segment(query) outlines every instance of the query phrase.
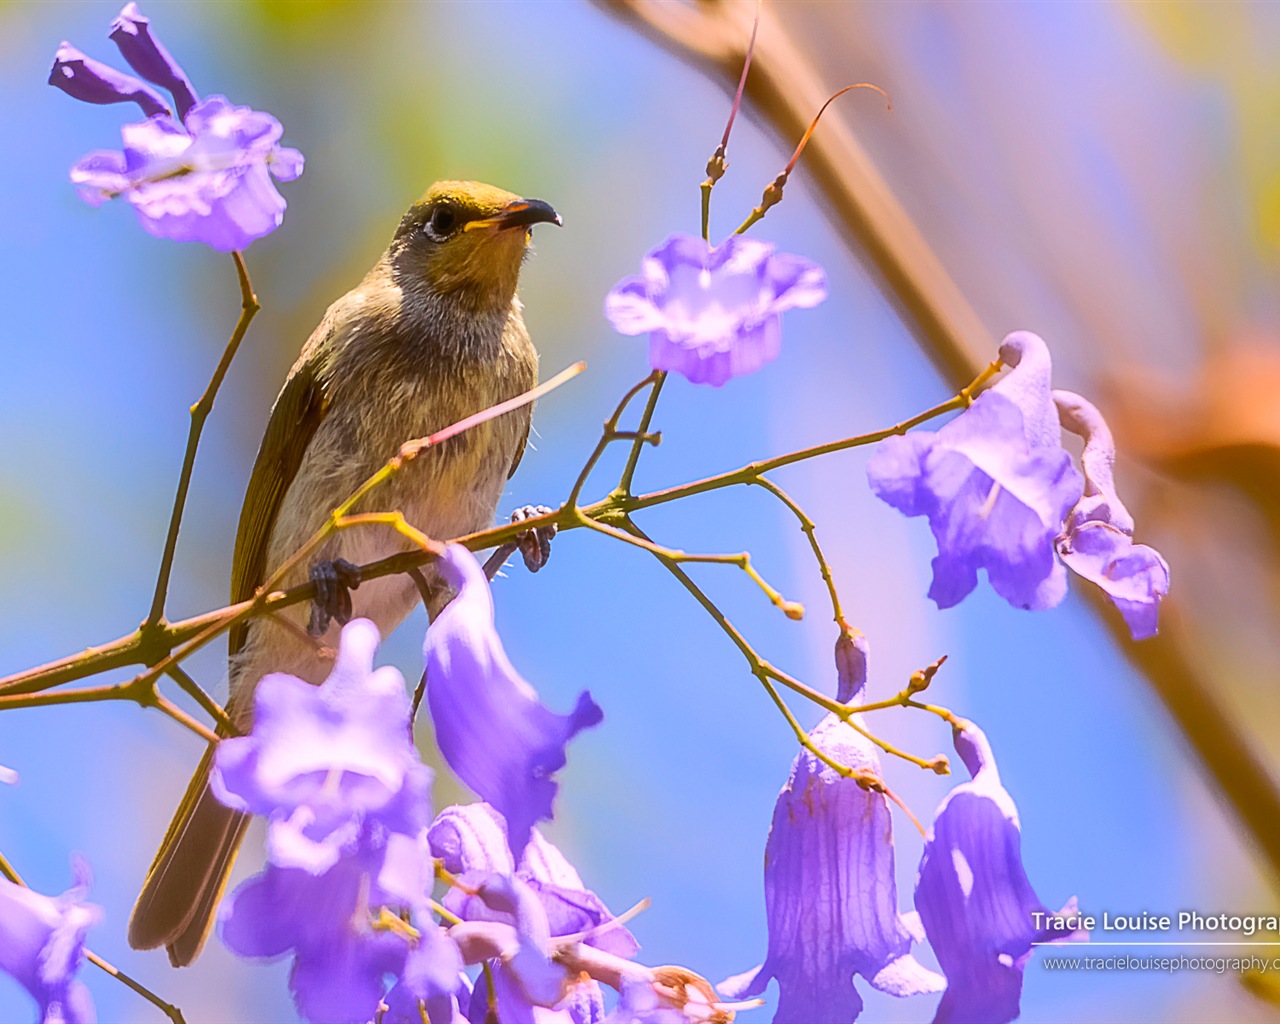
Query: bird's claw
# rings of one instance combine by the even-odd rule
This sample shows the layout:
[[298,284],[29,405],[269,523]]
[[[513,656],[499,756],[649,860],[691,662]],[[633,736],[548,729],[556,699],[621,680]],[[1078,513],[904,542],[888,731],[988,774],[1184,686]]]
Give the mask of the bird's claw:
[[[499,546],[487,560],[484,567],[487,576],[491,581],[508,559],[516,550],[520,551],[526,566],[530,572],[537,572],[548,562],[552,539],[556,534],[559,527],[552,523],[522,532],[514,541]],[[516,510],[511,516],[511,523],[518,523],[531,518],[547,515],[555,511],[547,506],[534,506],[528,505]]]
[[[548,562],[551,550],[551,543],[558,530],[557,524],[553,523],[525,531],[515,539],[528,571],[536,573]],[[511,519],[512,523],[522,522],[526,519],[543,516],[555,511],[547,506],[525,506],[512,512]]]
[[360,568],[343,558],[330,561],[318,561],[311,566],[309,576],[316,588],[316,594],[313,599],[308,627],[308,634],[314,637],[325,635],[332,619],[342,626],[352,619],[353,609],[350,591],[357,588],[360,583]]

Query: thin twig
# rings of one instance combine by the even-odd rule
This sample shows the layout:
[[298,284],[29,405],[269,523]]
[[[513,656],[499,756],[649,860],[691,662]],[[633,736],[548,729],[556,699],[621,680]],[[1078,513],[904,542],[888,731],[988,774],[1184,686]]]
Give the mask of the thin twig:
[[190,409],[191,420],[187,442],[150,611],[142,628],[143,632],[154,630],[162,621],[176,547],[197,452],[204,424],[212,410],[217,393],[252,320],[260,308],[241,252],[232,253],[240,286],[242,303],[240,316],[208,385],[200,398]]

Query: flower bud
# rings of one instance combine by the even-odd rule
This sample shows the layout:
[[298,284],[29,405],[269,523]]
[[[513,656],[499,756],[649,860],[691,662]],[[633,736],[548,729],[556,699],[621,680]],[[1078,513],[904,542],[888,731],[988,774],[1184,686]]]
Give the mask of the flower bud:
[[48,83],[81,101],[102,105],[123,102],[136,102],[148,117],[169,112],[168,108],[159,95],[141,81],[90,58],[64,41],[56,52]]

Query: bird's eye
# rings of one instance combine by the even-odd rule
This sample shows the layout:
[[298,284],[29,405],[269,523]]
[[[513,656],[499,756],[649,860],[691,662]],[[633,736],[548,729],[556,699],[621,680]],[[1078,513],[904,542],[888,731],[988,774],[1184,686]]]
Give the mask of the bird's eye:
[[442,239],[448,236],[455,230],[458,218],[454,210],[447,206],[438,206],[433,211],[427,224],[427,230],[430,235],[438,239]]

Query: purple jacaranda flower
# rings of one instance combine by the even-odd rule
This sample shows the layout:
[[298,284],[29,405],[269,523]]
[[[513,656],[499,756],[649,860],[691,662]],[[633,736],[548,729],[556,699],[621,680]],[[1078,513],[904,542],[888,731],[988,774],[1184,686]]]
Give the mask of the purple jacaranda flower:
[[556,715],[539,702],[535,691],[512,667],[494,627],[494,607],[486,575],[472,554],[460,545],[449,545],[435,566],[458,593],[428,628],[424,646],[428,703],[441,753],[457,775],[505,818],[512,853],[520,859],[535,821],[550,818],[558,784],[552,777],[566,762],[565,745],[578,731],[601,722],[602,712],[584,690],[570,715]]
[[403,971],[410,946],[403,935],[374,928],[374,910],[383,896],[376,884],[379,857],[372,850],[345,857],[322,874],[268,864],[265,871],[242,884],[219,912],[221,941],[235,954],[251,959],[272,960],[291,953],[294,957],[289,984],[299,1012],[305,1019],[322,1024],[366,1024],[386,990],[388,977]]
[[1069,569],[1103,588],[1120,611],[1135,641],[1155,635],[1158,629],[1158,608],[1170,585],[1169,567],[1161,555],[1149,546],[1132,544],[1134,521],[1115,491],[1113,470],[1116,452],[1111,432],[1100,412],[1083,397],[1064,390],[1053,393],[1063,427],[1086,439],[1081,461],[1085,479],[1084,495],[1068,515],[1056,543],[1059,556]]
[[[764,965],[720,984],[717,988],[729,998],[758,995],[774,977],[780,991],[775,1024],[854,1021],[862,1009],[863,1002],[852,980],[859,973],[876,988],[899,997],[942,990],[944,979],[920,965],[909,952],[913,939],[911,920],[898,913],[890,810],[885,794],[864,788],[805,750],[793,762],[790,778],[777,799],[765,853],[765,892],[769,939]],[[828,715],[810,735],[816,747],[836,762],[863,774],[879,775],[879,759],[870,741],[834,715]]]
[[1054,543],[1067,512],[1082,495],[1082,479],[1061,444],[1061,432],[1050,391],[1051,360],[1043,340],[1027,331],[1008,335],[1000,348],[1000,359],[1012,369],[963,413],[936,432],[914,432],[884,440],[866,467],[873,492],[907,516],[927,516],[938,547],[929,595],[941,609],[954,606],[976,587],[978,569],[984,569],[995,591],[1016,608],[1042,610],[1059,604],[1066,592],[1066,571],[1055,557]]
[[57,52],[49,82],[79,99],[94,103],[137,102],[149,119],[122,127],[123,150],[93,152],[72,167],[71,178],[82,198],[93,206],[123,195],[134,207],[144,229],[155,236],[180,241],[199,241],[221,251],[241,250],[281,225],[286,204],[271,179],[292,180],[302,172],[303,156],[296,150],[279,145],[283,127],[272,115],[237,106],[218,94],[199,101],[186,74],[154,36],[135,4],[129,3],[113,23],[111,36],[128,62],[140,75],[166,88],[173,95],[176,117],[157,93],[137,79],[96,62],[64,42]]
[[[541,900],[551,938],[589,933],[583,942],[624,958],[632,958],[640,947],[626,927],[610,924],[615,918],[596,894],[588,889],[575,869],[556,846],[533,827],[518,869],[514,865],[502,816],[488,804],[480,802],[447,808],[438,815],[427,833],[432,855],[440,859],[445,869],[456,875],[494,874],[511,875],[531,888]],[[445,896],[445,906],[465,919],[496,919],[482,913],[483,903],[454,890]]]
[[214,793],[228,807],[269,817],[268,850],[270,862],[285,867],[301,867],[316,875],[331,868],[365,833],[366,819],[377,821],[386,830],[414,836],[429,820],[430,769],[423,765],[410,734],[410,703],[402,676],[394,667],[372,668],[380,636],[375,624],[360,618],[344,626],[332,672],[320,687],[280,672],[265,676],[256,687],[254,725],[250,735],[224,740],[218,747],[210,782]]
[[[1018,1016],[1024,966],[1035,943],[1079,937],[1069,929],[1043,927],[1049,922],[1032,914],[1050,915],[1030,885],[1022,862],[1020,826],[1015,805],[1001,783],[986,736],[970,722],[954,732],[955,747],[973,779],[956,787],[941,803],[922,856],[914,899],[932,949],[948,981],[934,1024],[1003,1024]],[[1073,897],[1058,915],[1074,916],[1077,908]]]
[[625,278],[612,289],[605,301],[605,315],[618,332],[629,335],[650,334],[650,362],[654,369],[678,372],[693,382],[720,386],[731,378],[756,371],[779,355],[780,346],[780,314],[788,309],[816,307],[827,295],[823,269],[802,257],[775,253],[772,244],[735,234],[713,250],[702,238],[675,233],[645,257],[641,275]]
[[88,869],[81,863],[74,867],[75,886],[59,897],[48,897],[5,879],[0,879],[0,970],[12,977],[27,990],[36,1001],[40,1010],[39,1024],[94,1024],[96,1017],[89,991],[75,976],[83,955],[86,932],[101,920],[101,909],[83,901],[89,884]]
[[409,952],[397,982],[385,998],[386,1012],[377,1018],[378,1024],[422,1024],[424,1018],[434,1024],[461,1024],[465,1017],[459,1004],[460,999],[469,1002],[468,980],[462,972],[463,962],[457,947],[442,928],[433,924],[419,927],[419,935]]

